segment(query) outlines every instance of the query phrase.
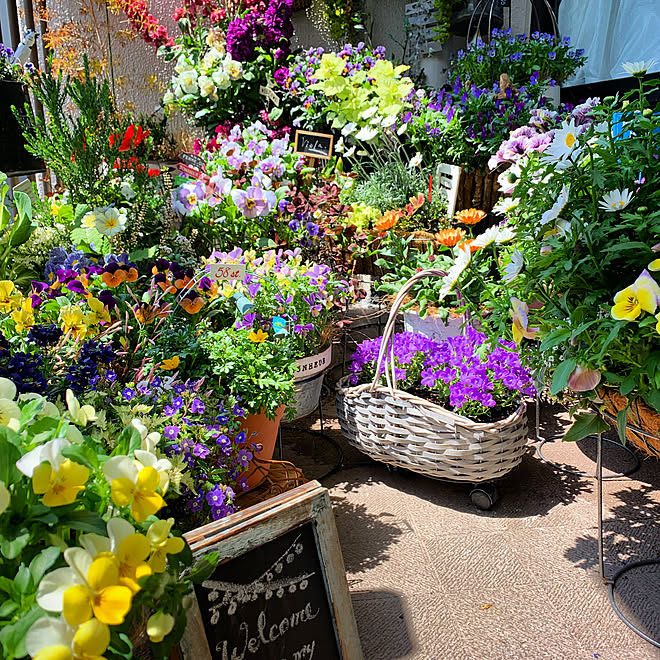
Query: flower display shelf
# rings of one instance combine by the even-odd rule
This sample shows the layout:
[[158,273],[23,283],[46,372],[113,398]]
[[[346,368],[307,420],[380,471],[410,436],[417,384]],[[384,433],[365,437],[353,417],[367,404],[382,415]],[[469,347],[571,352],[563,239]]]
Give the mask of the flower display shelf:
[[264,473],[264,479],[258,487],[239,496],[236,500],[237,505],[242,509],[264,501],[290,490],[308,481],[301,470],[290,462],[279,460],[262,460],[255,457],[254,462],[256,467]]
[[[597,449],[597,468],[596,473],[598,484],[598,558],[600,576],[604,584],[608,586],[608,593],[610,604],[617,615],[630,629],[647,642],[660,649],[660,639],[652,638],[631,621],[621,610],[616,601],[616,589],[618,581],[628,573],[649,566],[660,566],[660,558],[640,561],[635,561],[625,565],[617,570],[612,577],[606,577],[605,572],[603,523],[603,485],[604,481],[602,459],[602,450],[603,442],[602,432],[597,435],[598,442]],[[645,430],[628,422],[626,426],[626,438],[630,431],[640,438],[644,438],[648,441],[657,439]],[[604,411],[603,415],[616,429],[617,423],[616,417]],[[635,601],[639,603],[645,603],[643,594]]]
[[[478,423],[415,395],[397,390],[393,359],[391,367],[384,370],[387,385],[380,385],[376,376],[371,384],[349,386],[348,375],[338,382],[336,396],[338,417],[342,431],[352,445],[375,460],[406,469],[437,479],[487,485],[510,472],[522,461],[527,441],[527,420],[525,403],[521,402],[518,408],[505,419],[490,423]],[[412,286],[421,278],[429,276],[442,276],[443,271],[432,269],[416,274],[404,285],[394,301],[384,332],[375,372],[380,373],[401,305]],[[471,494],[473,502],[481,508],[488,509],[494,502],[496,495],[485,487],[475,488]]]

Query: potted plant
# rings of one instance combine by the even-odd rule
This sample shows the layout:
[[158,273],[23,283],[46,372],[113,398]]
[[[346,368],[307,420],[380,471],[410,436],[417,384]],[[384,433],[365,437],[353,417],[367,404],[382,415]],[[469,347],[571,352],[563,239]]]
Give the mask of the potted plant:
[[[2,168],[9,176],[19,176],[44,170],[44,163],[26,150],[21,128],[15,114],[24,115],[27,98],[26,91],[23,80],[24,76],[23,68],[10,47],[0,44],[0,148],[3,154]],[[30,62],[29,67],[34,68]]]
[[269,332],[259,329],[229,327],[216,332],[206,331],[200,337],[200,344],[206,359],[206,372],[211,380],[217,384],[218,391],[224,395],[235,397],[244,413],[241,425],[246,435],[246,445],[249,449],[253,443],[259,446],[259,465],[254,463],[244,476],[250,489],[254,488],[268,475],[269,466],[262,463],[272,459],[280,422],[287,407],[292,405],[294,400],[294,383],[295,361],[273,341],[273,331]]
[[514,344],[500,339],[489,339],[469,326],[463,335],[449,338],[439,342],[417,333],[392,334],[399,305],[416,279],[437,275],[441,271],[430,270],[419,273],[409,280],[396,299],[382,337],[359,344],[350,367],[350,374],[339,382],[337,388],[337,408],[342,431],[352,444],[375,459],[435,477],[470,482],[486,481],[506,474],[522,460],[527,435],[524,396],[535,393],[531,375],[522,365]]
[[335,322],[339,313],[354,297],[353,286],[333,273],[329,266],[321,264],[313,264],[303,261],[300,249],[292,251],[268,251],[262,256],[236,249],[229,253],[214,253],[211,258],[219,264],[244,263],[247,271],[242,282],[230,282],[225,292],[230,295],[218,299],[214,306],[229,316],[238,330],[248,329],[270,343],[274,349],[294,362],[295,399],[292,411],[293,418],[303,417],[313,411],[318,404],[324,374],[331,365],[332,355],[332,340],[336,330]]
[[[643,82],[643,71],[638,71],[639,89],[626,94],[622,99],[606,98],[602,104],[592,104],[581,124],[574,118],[567,118],[555,129],[551,144],[541,154],[530,152],[522,165],[520,178],[513,191],[509,219],[515,228],[520,256],[519,298],[513,298],[514,335],[519,342],[528,337],[541,341],[538,366],[554,396],[566,388],[600,407],[604,406],[617,420],[619,433],[623,441],[627,422],[639,425],[645,420],[652,422],[650,437],[656,439],[660,412],[660,358],[658,261],[657,257],[660,209],[653,183],[660,171],[656,155],[660,118],[649,102],[647,92],[657,81]],[[566,438],[577,439],[604,428],[602,421],[593,415],[581,416]],[[626,436],[650,453],[660,456],[660,440],[643,442],[630,432]],[[643,410],[639,417],[633,411]]]

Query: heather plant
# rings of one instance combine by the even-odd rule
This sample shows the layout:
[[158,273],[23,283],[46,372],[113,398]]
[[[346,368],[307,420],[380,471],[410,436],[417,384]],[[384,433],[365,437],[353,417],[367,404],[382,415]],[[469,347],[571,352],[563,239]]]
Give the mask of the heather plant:
[[[502,339],[490,340],[482,333],[468,326],[465,330],[465,334],[438,342],[420,334],[407,332],[395,334],[392,340],[392,354],[388,349],[379,380],[385,384],[384,369],[391,369],[391,354],[394,356],[395,380],[399,389],[417,394],[445,406],[457,413],[477,421],[492,421],[504,417],[517,406],[522,396],[533,396],[535,392],[531,374],[522,364],[514,343]],[[375,376],[377,359],[383,341],[381,337],[361,343],[352,357],[350,381],[352,385],[371,382]]]

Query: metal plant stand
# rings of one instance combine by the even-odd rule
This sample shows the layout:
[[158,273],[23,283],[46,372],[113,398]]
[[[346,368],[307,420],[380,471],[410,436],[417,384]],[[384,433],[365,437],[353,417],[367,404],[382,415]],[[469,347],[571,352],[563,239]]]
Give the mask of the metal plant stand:
[[[297,426],[288,426],[284,427],[284,431],[293,431],[311,436],[313,440],[313,449],[316,450],[316,438],[320,438],[332,446],[336,453],[336,461],[333,467],[321,476],[315,477],[319,482],[342,469],[344,461],[344,454],[340,445],[324,431],[324,421],[322,405],[324,385],[319,396],[317,408],[320,425],[320,430],[309,429]],[[277,440],[279,459],[283,461],[283,450],[282,427],[280,424]]]
[[[598,535],[599,569],[601,578],[608,587],[608,594],[610,603],[615,613],[630,629],[647,642],[660,649],[660,641],[649,636],[630,621],[617,605],[615,598],[615,592],[617,583],[622,576],[629,572],[642,567],[660,565],[660,559],[641,560],[632,562],[622,567],[610,578],[606,577],[605,572],[603,528],[603,483],[605,479],[602,473],[602,434],[598,434],[597,457],[598,503]],[[641,436],[651,437],[649,433],[634,425],[627,424],[630,429]],[[603,413],[604,417],[616,425],[616,419],[608,413]]]

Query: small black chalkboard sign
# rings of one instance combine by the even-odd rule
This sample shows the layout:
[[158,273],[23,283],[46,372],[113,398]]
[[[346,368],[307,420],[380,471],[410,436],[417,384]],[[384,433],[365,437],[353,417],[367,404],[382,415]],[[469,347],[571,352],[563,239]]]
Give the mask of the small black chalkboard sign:
[[189,533],[186,537],[196,557],[212,552],[220,552],[221,562],[207,580],[195,588],[195,599],[181,647],[185,660],[362,660],[361,652],[328,492],[316,482],[311,482],[270,500]]
[[300,130],[296,130],[295,137],[295,144],[294,153],[315,158],[329,159],[333,156],[334,135]]

